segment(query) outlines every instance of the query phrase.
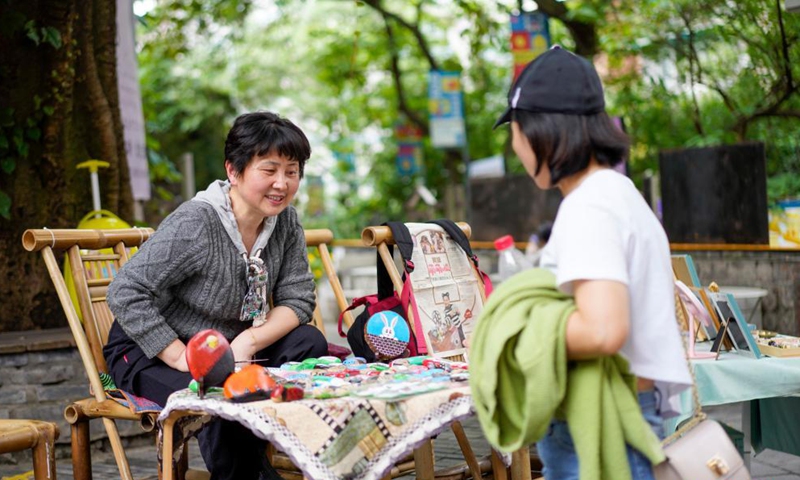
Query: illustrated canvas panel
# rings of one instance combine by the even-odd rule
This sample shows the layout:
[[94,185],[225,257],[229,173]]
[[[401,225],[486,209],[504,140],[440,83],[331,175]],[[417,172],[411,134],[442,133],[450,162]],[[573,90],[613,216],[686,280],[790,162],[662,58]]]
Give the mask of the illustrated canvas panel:
[[421,223],[406,223],[414,243],[412,258],[415,268],[411,275],[411,281],[426,344],[430,355],[445,357],[462,355],[466,353],[464,342],[472,332],[475,319],[482,309],[482,302],[478,281],[471,264],[465,253],[442,228],[435,224]]

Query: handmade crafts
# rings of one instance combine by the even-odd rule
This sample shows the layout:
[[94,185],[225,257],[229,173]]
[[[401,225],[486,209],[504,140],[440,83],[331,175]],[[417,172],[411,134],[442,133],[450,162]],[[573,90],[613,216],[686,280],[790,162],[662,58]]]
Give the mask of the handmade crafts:
[[773,332],[767,332],[762,330],[754,332],[756,336],[756,340],[762,353],[775,357],[789,357],[800,356],[800,338],[792,336],[784,335]]
[[[461,386],[469,377],[468,364],[425,356],[397,359],[388,364],[380,362],[366,363],[363,358],[355,357],[348,358],[343,361],[335,357],[310,358],[300,362],[287,362],[279,368],[267,368],[256,365],[250,365],[230,376],[225,384],[225,397],[233,401],[246,401],[270,399],[274,401],[291,401],[306,398],[322,399],[349,396],[387,400],[393,400],[428,392]],[[208,394],[219,394],[215,390]],[[197,391],[196,385],[192,391]]]

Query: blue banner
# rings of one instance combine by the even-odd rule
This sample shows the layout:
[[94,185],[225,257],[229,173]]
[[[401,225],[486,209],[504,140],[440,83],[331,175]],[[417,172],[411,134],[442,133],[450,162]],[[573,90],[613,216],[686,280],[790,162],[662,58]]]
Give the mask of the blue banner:
[[466,146],[466,134],[463,110],[462,92],[459,72],[448,72],[431,70],[429,74],[429,97],[430,131],[431,142],[434,147],[443,148],[454,148]]

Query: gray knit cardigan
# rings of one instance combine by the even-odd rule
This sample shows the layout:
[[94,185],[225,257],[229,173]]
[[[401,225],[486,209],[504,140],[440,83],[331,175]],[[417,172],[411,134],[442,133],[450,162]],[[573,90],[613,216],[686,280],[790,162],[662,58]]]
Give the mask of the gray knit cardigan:
[[[117,321],[128,336],[140,346],[148,358],[153,358],[177,338],[186,342],[198,331],[211,328],[219,331],[230,341],[253,323],[239,321],[242,302],[247,291],[246,262],[237,250],[212,206],[203,202],[189,201],[184,203],[163,221],[157,230],[121,270],[108,289],[108,304]],[[315,306],[315,285],[309,269],[304,233],[294,208],[290,206],[278,216],[277,223],[261,256],[268,268],[268,291],[275,306],[287,306],[295,312],[301,324],[310,322]]]

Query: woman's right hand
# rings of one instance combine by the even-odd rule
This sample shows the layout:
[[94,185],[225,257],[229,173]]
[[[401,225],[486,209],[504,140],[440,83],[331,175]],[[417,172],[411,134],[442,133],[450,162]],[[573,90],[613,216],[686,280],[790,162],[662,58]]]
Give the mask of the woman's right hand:
[[189,372],[188,364],[187,364],[185,352],[186,352],[186,345],[178,339],[176,339],[156,356],[173,369],[183,372]]

